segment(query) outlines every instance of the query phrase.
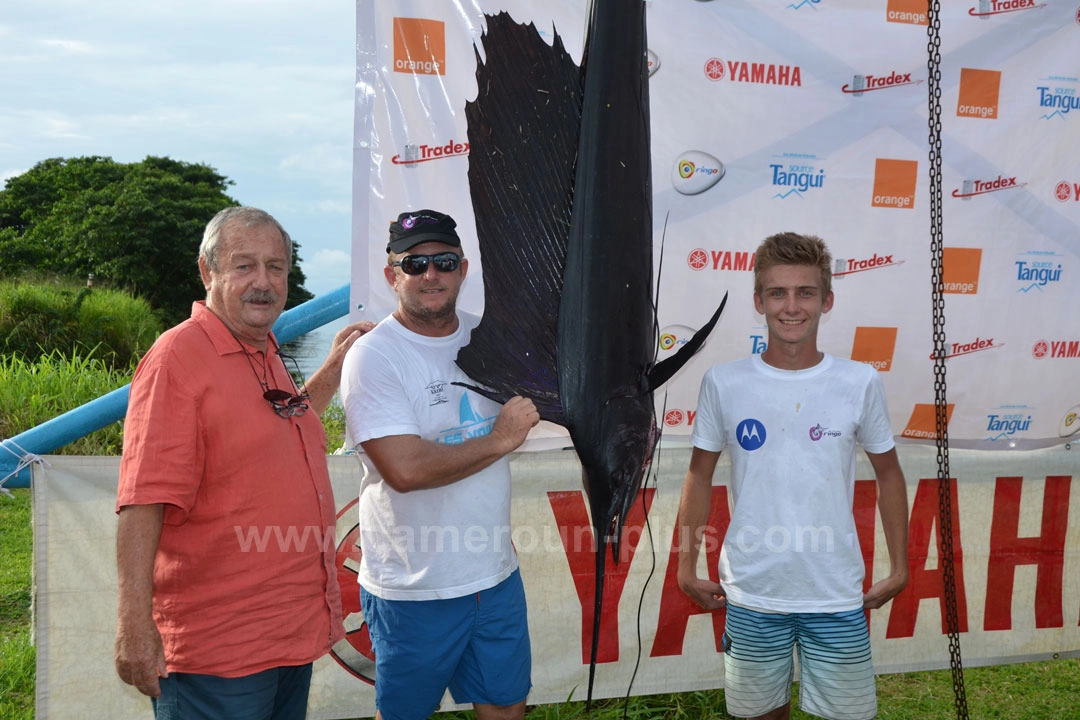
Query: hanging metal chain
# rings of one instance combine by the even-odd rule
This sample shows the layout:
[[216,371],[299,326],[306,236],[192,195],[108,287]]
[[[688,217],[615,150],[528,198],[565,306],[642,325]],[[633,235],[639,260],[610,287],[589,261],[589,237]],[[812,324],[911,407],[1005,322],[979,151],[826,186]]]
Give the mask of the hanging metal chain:
[[931,230],[931,249],[935,408],[939,504],[939,565],[942,570],[945,598],[945,611],[953,686],[958,719],[965,720],[969,717],[967,705],[960,645],[953,543],[951,487],[948,447],[948,414],[945,359],[947,355],[944,310],[944,288],[942,276],[943,255],[941,137],[940,0],[932,0],[929,7],[928,40],[929,137]]

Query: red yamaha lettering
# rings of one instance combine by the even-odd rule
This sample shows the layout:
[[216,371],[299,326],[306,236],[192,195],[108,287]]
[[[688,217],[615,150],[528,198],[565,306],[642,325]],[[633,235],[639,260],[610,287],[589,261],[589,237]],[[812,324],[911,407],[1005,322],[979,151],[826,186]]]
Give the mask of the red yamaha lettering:
[[[594,557],[595,538],[581,491],[548,492],[548,498],[558,526],[560,535],[582,611],[581,639],[582,664],[589,665],[593,628],[593,612],[596,576]],[[602,611],[602,623],[597,654],[597,663],[617,662],[619,657],[618,607],[633,557],[643,532],[644,516],[641,499],[644,492],[646,513],[650,507],[656,489],[650,488],[639,492],[624,523],[619,563],[615,564],[609,556],[604,576]]]
[[727,61],[728,75],[732,82],[743,82],[791,86],[801,86],[801,66],[782,65],[759,63],[748,63],[741,61]]
[[1037,628],[1063,628],[1062,592],[1071,476],[1046,476],[1042,509],[1041,534],[1033,537],[1019,537],[1020,502],[1023,477],[998,477],[996,482],[991,529],[984,620],[984,630],[1008,630],[1012,628],[1012,602],[1016,567],[1023,565],[1037,565],[1035,593],[1035,623]]
[[[944,574],[935,556],[933,568],[928,568],[931,542],[938,548],[937,535],[937,521],[939,510],[937,479],[920,479],[912,506],[909,527],[909,585],[892,600],[886,634],[887,639],[913,637],[921,600],[931,598],[939,598],[942,633],[947,634],[944,579]],[[958,632],[967,632],[968,624],[963,569],[963,547],[961,539],[956,479],[949,479],[949,491],[952,520],[952,534],[953,558],[956,588]]]

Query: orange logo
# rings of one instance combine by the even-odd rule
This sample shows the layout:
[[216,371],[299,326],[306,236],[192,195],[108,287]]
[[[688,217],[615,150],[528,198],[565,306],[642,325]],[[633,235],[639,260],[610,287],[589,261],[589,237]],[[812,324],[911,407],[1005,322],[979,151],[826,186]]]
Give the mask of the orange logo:
[[970,117],[988,119],[997,119],[1001,75],[1001,71],[962,68],[961,73],[957,113],[957,117]]
[[445,75],[446,55],[445,22],[427,19],[395,17],[393,22],[394,52],[394,71],[412,74]]
[[898,329],[894,327],[856,327],[851,359],[860,362],[866,363],[883,372],[890,371],[894,354]]
[[942,270],[943,292],[957,294],[977,294],[980,272],[982,248],[954,248],[944,247],[942,251]]
[[[916,403],[906,427],[900,437],[924,440],[936,440],[938,437],[936,415],[936,406],[932,404]],[[946,407],[946,428],[951,420],[955,404],[948,403]]]
[[912,209],[914,204],[918,170],[918,161],[877,158],[876,162],[872,206],[881,207]]
[[888,0],[887,7],[887,22],[928,26],[929,0]]

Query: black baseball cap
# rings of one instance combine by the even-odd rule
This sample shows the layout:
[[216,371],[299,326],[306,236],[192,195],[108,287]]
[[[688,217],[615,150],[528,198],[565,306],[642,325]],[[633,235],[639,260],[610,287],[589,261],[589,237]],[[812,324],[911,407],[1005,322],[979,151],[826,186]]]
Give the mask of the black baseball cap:
[[454,247],[461,247],[461,242],[455,230],[456,222],[449,215],[428,209],[400,213],[396,221],[390,224],[387,253],[402,253],[419,244],[431,241],[439,242]]

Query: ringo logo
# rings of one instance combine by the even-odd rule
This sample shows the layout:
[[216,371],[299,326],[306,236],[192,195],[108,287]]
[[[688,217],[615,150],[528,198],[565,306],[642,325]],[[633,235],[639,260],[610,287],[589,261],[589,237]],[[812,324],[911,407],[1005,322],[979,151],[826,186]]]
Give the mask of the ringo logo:
[[985,119],[997,119],[1001,76],[1001,71],[967,68],[961,68],[961,73],[957,113],[957,117],[969,117]]
[[918,175],[918,161],[878,158],[876,162],[873,188],[872,207],[913,209]]
[[886,372],[890,370],[894,355],[898,330],[894,327],[871,327],[861,326],[856,327],[851,357],[855,361],[869,364],[879,371]]
[[395,17],[393,21],[394,53],[394,72],[418,75],[446,75],[446,55],[445,22],[428,19]]
[[980,274],[982,248],[956,248],[944,247],[942,251],[942,281],[944,293],[961,294],[977,294]]

